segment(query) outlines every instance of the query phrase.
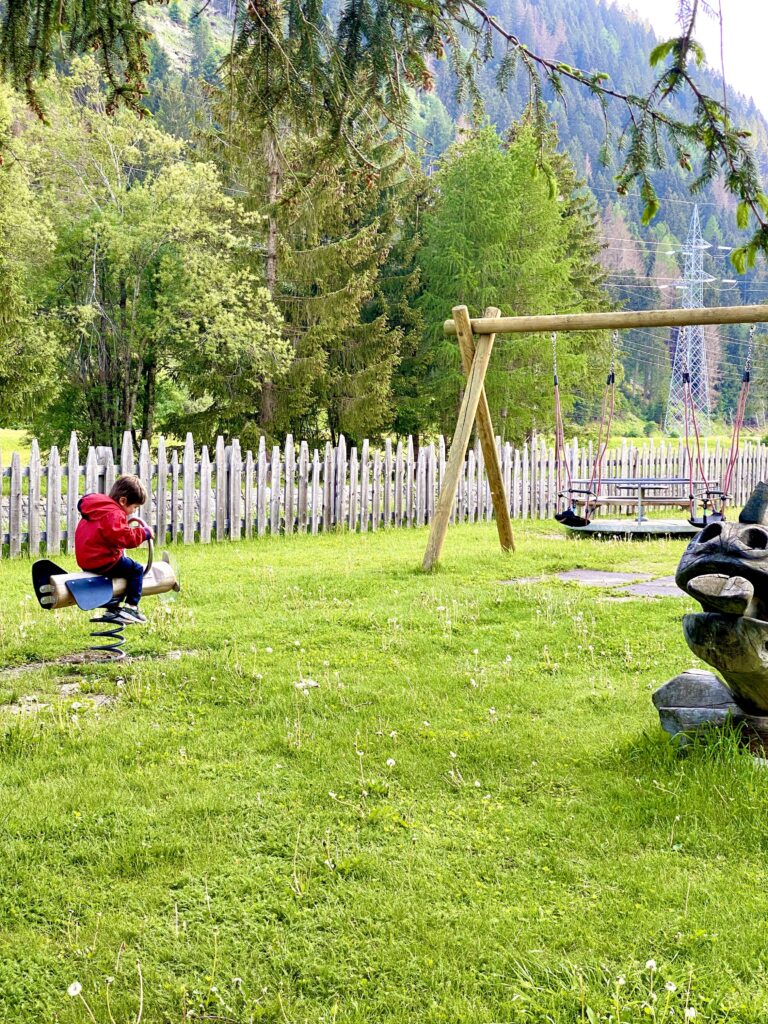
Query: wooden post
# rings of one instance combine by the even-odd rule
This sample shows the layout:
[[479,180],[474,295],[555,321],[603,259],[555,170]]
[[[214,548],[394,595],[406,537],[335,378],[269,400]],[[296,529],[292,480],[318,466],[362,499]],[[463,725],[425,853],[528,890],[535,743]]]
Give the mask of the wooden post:
[[186,437],[182,464],[183,492],[183,544],[193,543],[195,538],[195,484],[196,466],[192,434],[188,432]]
[[[468,374],[466,387],[446,467],[444,487],[437,504],[423,563],[424,570],[430,570],[438,560],[442,549],[459,480],[481,397],[484,391],[484,382],[495,338],[495,334],[484,334],[477,338],[474,357]],[[493,430],[491,425],[489,433],[493,445]]]
[[308,515],[309,466],[309,455],[307,441],[301,441],[299,453],[298,488],[298,530],[302,533],[307,533]]
[[86,456],[85,473],[84,494],[90,494],[98,491],[98,466],[95,448],[90,445]]
[[11,558],[17,557],[21,554],[22,534],[22,472],[19,452],[13,452],[11,459],[10,495],[9,514],[9,554]]
[[151,523],[152,511],[152,494],[151,485],[152,471],[150,454],[148,441],[145,439],[141,441],[139,456],[139,477],[146,489],[147,495],[147,499],[143,506],[142,505],[138,513],[145,522]]
[[37,440],[32,440],[29,468],[29,479],[28,500],[29,506],[28,515],[29,553],[33,556],[38,556],[40,552],[40,507],[41,485],[41,465],[40,454]]
[[239,541],[241,537],[242,503],[242,458],[239,440],[235,438],[232,440],[230,453],[229,494],[229,540]]
[[320,478],[320,463],[319,452],[316,447],[313,453],[311,487],[311,531],[312,535],[317,535],[321,514],[321,500],[322,490]]
[[223,437],[219,435],[216,440],[214,461],[216,477],[215,492],[215,535],[217,541],[223,541],[226,535],[226,499],[227,491],[225,446]]
[[208,445],[204,444],[200,456],[200,544],[211,544],[211,458],[208,453]]
[[[46,552],[48,556],[59,554],[61,542],[61,468],[57,446],[52,446],[49,455],[47,481],[46,523]],[[2,504],[2,469],[0,465],[0,507]],[[0,512],[0,538],[2,538],[2,516]]]
[[257,497],[256,501],[257,507],[257,535],[260,537],[264,536],[266,529],[266,482],[267,478],[265,438],[262,436],[259,441],[258,459],[257,466]]
[[121,452],[121,475],[134,474],[135,469],[133,447],[133,437],[131,431],[124,431]]
[[160,436],[158,441],[157,456],[156,514],[156,543],[160,546],[165,545],[167,536],[167,483],[168,471],[165,440],[164,436]]
[[[500,544],[503,550],[515,550],[514,540],[509,512],[509,507],[487,400],[483,386],[478,403],[476,422],[478,436],[480,440],[494,508]],[[458,337],[464,373],[469,377],[475,354],[475,347],[470,318],[466,306],[456,306],[453,311]],[[485,315],[498,316],[499,310],[487,309]]]
[[380,525],[381,505],[381,460],[380,451],[376,449],[373,456],[372,476],[373,474],[372,496],[371,531],[377,531]]
[[[356,530],[357,516],[358,482],[358,455],[356,446],[352,446],[350,451],[349,468],[349,479],[348,518],[347,525],[349,530],[353,532]],[[340,525],[344,525],[343,520]]]
[[179,492],[179,470],[178,453],[175,449],[172,451],[170,468],[171,474],[171,507],[170,511],[171,521],[171,535],[174,543],[178,543],[180,536],[180,525],[178,504]]
[[74,554],[74,536],[79,516],[77,508],[79,497],[79,481],[80,471],[78,446],[76,432],[71,433],[68,458],[67,503],[67,553]]
[[279,446],[273,446],[270,467],[270,533],[277,536],[280,532],[280,501],[281,471],[281,454]]
[[333,503],[334,487],[333,483],[334,471],[334,461],[333,450],[330,442],[326,442],[323,471],[323,489],[322,528],[324,533],[328,531],[331,527],[333,522]]
[[295,519],[294,509],[295,493],[295,450],[292,434],[287,434],[285,442],[284,454],[285,462],[284,501],[285,519],[285,533],[290,534],[294,533]]
[[384,469],[383,512],[383,525],[387,528],[392,525],[392,448],[391,439],[386,439],[385,444]]
[[253,522],[254,516],[253,512],[254,482],[254,460],[252,451],[248,450],[246,454],[245,467],[244,510],[244,529],[245,539],[251,540],[253,533]]
[[363,441],[361,452],[360,473],[360,485],[359,512],[360,532],[366,532],[368,529],[369,515],[369,475],[370,471],[369,456],[369,442],[367,439]]

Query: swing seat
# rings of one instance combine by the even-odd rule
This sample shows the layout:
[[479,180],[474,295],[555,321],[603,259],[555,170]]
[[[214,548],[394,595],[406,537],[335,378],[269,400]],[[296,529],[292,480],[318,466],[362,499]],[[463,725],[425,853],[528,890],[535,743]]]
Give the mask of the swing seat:
[[689,517],[688,522],[693,526],[704,528],[711,523],[725,521],[725,514],[720,511],[713,511],[708,514],[705,513],[699,518],[693,516]]
[[571,507],[559,513],[555,514],[555,520],[566,526],[575,528],[588,526],[591,521],[590,518],[584,517],[577,514],[574,508]]

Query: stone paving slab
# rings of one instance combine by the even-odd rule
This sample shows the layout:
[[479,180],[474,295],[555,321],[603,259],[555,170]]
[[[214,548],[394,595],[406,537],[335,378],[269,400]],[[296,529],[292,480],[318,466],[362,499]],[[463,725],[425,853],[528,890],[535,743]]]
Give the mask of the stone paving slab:
[[574,569],[556,574],[559,580],[576,582],[586,585],[603,586],[607,587],[625,584],[633,584],[639,581],[647,581],[652,579],[651,574],[643,573],[611,572],[612,571],[581,569]]
[[641,582],[633,584],[622,589],[622,593],[635,596],[648,597],[669,597],[682,598],[686,596],[684,592],[678,587],[673,576],[655,579],[647,582]]

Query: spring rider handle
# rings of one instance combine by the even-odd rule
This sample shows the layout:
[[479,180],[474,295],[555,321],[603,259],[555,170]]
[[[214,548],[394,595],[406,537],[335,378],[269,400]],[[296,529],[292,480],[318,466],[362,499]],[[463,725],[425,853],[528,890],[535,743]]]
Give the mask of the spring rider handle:
[[[146,577],[152,566],[154,558],[154,543],[152,537],[148,537],[146,542],[148,547],[148,559],[143,571],[143,575]],[[134,514],[127,519],[129,523],[136,523],[148,530],[152,528],[139,516]]]

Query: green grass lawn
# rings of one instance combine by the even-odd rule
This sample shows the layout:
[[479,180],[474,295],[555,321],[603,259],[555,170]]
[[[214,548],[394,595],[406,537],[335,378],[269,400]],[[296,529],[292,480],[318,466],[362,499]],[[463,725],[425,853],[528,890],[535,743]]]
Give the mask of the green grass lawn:
[[[426,531],[283,539],[177,550],[184,590],[174,601],[146,600],[151,626],[129,634],[131,661],[77,667],[49,663],[87,644],[87,616],[74,610],[44,613],[31,596],[28,562],[0,562],[0,1020],[16,1024],[166,1022],[446,1022],[682,1021],[687,1006],[703,1021],[755,1022],[767,1020],[768,775],[728,741],[676,757],[661,731],[649,697],[656,686],[694,663],[679,626],[688,598],[613,600],[608,591],[562,583],[551,574],[573,566],[671,573],[683,549],[682,542],[610,543],[565,537],[550,523],[517,525],[518,554],[502,557],[491,525],[452,528],[438,573],[419,573]],[[43,708],[18,715],[8,708],[34,694]],[[503,586],[511,576],[543,580]],[[116,698],[99,708],[95,694]]]
[[20,452],[22,465],[29,464],[30,446],[27,431],[21,430],[0,428],[0,458],[5,469],[10,466],[11,458],[14,452]]

